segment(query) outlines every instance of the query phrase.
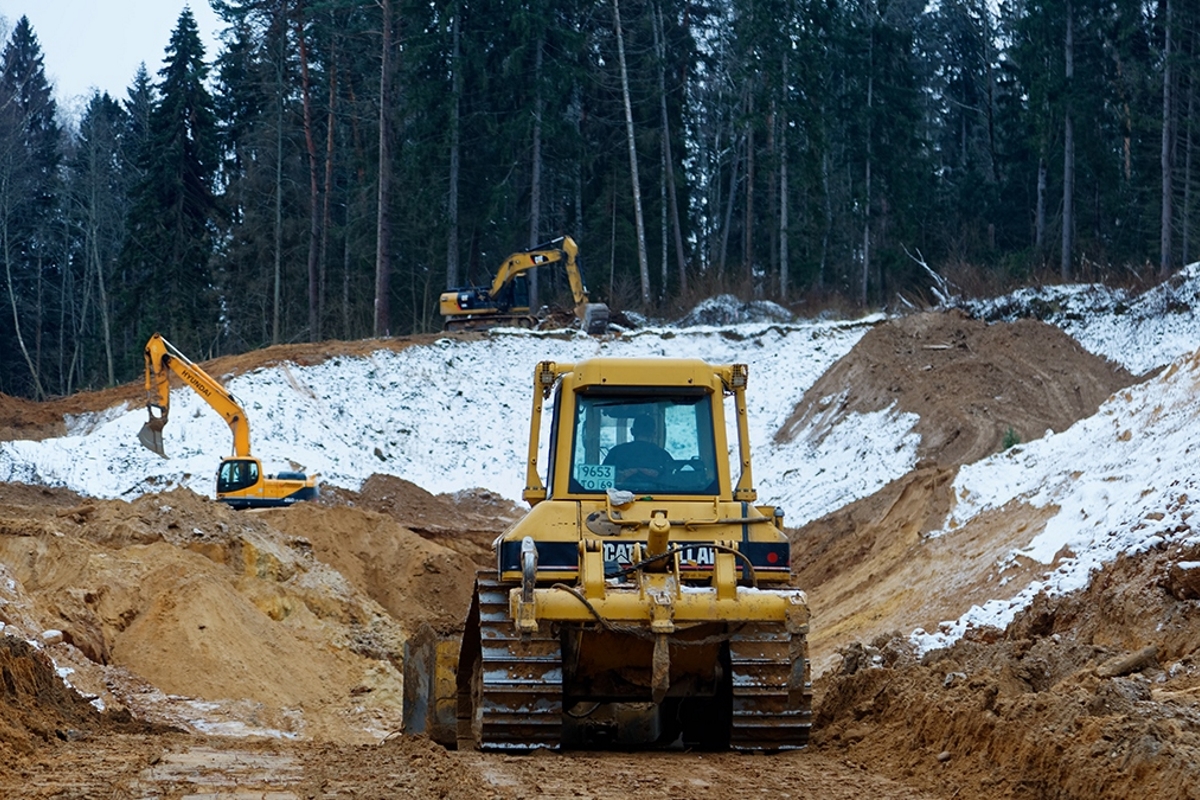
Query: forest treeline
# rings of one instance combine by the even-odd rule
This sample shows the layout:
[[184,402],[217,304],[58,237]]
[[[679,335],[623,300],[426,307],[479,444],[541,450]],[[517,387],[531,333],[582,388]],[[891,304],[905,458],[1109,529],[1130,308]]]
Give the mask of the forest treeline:
[[[591,296],[621,309],[668,315],[707,293],[727,291],[784,302],[836,303],[863,309],[921,297],[932,270],[1010,284],[1036,280],[1157,280],[1196,258],[1200,180],[1200,3],[1167,0],[602,0],[210,0],[225,24],[219,53],[205,53],[191,10],[182,12],[159,64],[140,70],[121,99],[94,93],[76,118],[56,106],[37,36],[26,18],[10,22],[0,65],[0,392],[38,398],[127,381],[140,373],[145,340],[157,330],[196,360],[277,343],[437,330],[437,294],[445,287],[486,282],[505,255],[565,234],[576,238]],[[540,302],[561,302],[566,283],[549,269],[534,283]]]

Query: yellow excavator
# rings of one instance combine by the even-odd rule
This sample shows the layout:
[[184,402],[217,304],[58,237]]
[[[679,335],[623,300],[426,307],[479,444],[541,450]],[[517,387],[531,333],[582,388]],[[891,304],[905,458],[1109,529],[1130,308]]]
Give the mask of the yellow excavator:
[[[802,748],[809,739],[812,691],[807,645],[809,610],[805,593],[791,586],[790,549],[779,508],[758,504],[752,478],[746,400],[747,366],[715,365],[693,359],[595,359],[574,363],[543,362],[536,366],[524,495],[533,508],[494,542],[496,567],[479,572],[461,639],[427,627],[415,631],[405,648],[404,728],[450,746],[499,750],[608,746],[663,746],[770,751]],[[538,472],[540,425],[545,403],[553,409],[546,472]],[[733,465],[726,437],[726,404],[731,405],[739,440]]]
[[564,236],[531,249],[511,254],[502,264],[489,286],[464,287],[443,292],[440,298],[440,312],[445,318],[444,329],[448,331],[478,330],[504,326],[535,328],[539,321],[529,306],[529,295],[524,276],[531,269],[558,262],[563,262],[575,304],[574,311],[582,330],[592,335],[601,335],[607,331],[609,310],[606,304],[590,302],[577,260],[578,247],[572,237]]
[[282,471],[275,475],[265,475],[260,460],[251,455],[249,423],[241,403],[216,380],[191,361],[159,334],[154,333],[145,347],[145,382],[149,419],[137,436],[144,446],[165,458],[162,431],[168,420],[170,387],[169,378],[172,371],[198,394],[227,422],[233,434],[233,455],[222,459],[216,478],[216,498],[235,508],[255,508],[285,506],[299,501],[315,499],[318,495],[317,476],[308,476],[303,473]]

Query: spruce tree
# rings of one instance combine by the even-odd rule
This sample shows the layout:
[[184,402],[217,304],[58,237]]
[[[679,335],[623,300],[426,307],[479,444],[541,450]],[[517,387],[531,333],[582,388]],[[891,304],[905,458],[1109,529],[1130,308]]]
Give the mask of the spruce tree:
[[0,348],[9,354],[20,352],[24,370],[16,358],[6,358],[0,378],[0,389],[42,397],[45,392],[41,371],[39,346],[48,317],[42,283],[54,269],[49,230],[56,204],[57,170],[60,159],[60,130],[56,117],[56,106],[46,79],[40,46],[27,17],[21,16],[0,59],[0,248],[7,314],[0,315]]
[[[128,127],[127,114],[108,94],[96,92],[92,96],[81,120],[73,154],[67,169],[67,193],[70,219],[76,234],[77,265],[81,289],[74,332],[76,337],[68,377],[78,375],[81,385],[114,385],[118,375],[113,321],[114,291],[119,289],[115,268],[123,237],[124,216],[127,212],[127,188],[121,155],[122,139]],[[127,373],[137,364],[136,352],[122,354],[122,372]],[[85,364],[96,364],[90,371]],[[94,304],[94,320],[91,311]]]
[[208,71],[196,24],[190,10],[185,7],[171,36],[157,88],[158,99],[151,110],[147,139],[136,160],[141,174],[134,188],[122,261],[137,294],[138,340],[158,330],[187,352],[203,356],[211,353],[219,332],[218,304],[211,277],[212,231],[217,208],[212,186],[218,163],[217,131],[212,99],[204,84]]

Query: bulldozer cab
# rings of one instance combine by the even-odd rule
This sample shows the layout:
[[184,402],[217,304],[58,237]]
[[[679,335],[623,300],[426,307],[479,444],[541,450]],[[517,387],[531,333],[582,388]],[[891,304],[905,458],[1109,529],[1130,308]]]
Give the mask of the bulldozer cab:
[[597,387],[576,394],[571,442],[569,494],[603,493],[612,489],[640,494],[651,493],[714,495],[718,493],[716,455],[712,407],[713,394],[701,388],[680,387],[665,395],[661,389],[653,393],[618,387]]

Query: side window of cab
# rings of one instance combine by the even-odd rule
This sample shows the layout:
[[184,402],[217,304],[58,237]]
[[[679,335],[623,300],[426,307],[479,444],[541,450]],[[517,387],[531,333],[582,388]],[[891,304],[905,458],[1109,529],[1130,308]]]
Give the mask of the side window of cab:
[[236,491],[253,485],[258,482],[258,464],[251,460],[231,460],[223,463],[218,474],[218,491],[223,492]]

